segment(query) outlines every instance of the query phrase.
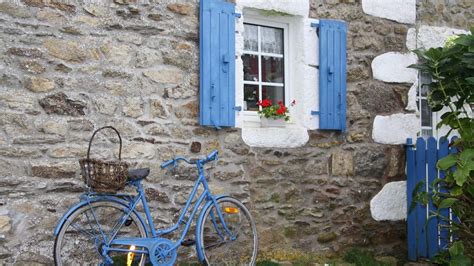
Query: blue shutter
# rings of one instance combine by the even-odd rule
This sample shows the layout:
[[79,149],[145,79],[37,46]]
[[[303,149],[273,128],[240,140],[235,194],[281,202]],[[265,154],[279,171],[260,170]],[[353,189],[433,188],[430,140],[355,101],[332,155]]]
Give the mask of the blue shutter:
[[338,130],[345,131],[346,125],[346,43],[347,25],[344,21],[328,20],[320,20],[318,25],[319,29],[319,109],[320,122],[319,129],[328,130]]
[[235,26],[235,5],[222,0],[201,0],[200,13],[200,124],[204,126],[213,126],[217,128],[224,127],[231,127],[235,125]]

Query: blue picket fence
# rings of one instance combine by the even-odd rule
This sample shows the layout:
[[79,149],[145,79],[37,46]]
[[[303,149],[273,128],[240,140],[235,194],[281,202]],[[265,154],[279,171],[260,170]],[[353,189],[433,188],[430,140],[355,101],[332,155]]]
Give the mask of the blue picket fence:
[[[411,138],[407,139],[406,159],[407,175],[407,205],[410,210],[413,200],[413,192],[416,188],[418,192],[424,191],[430,193],[433,191],[432,184],[437,177],[443,178],[446,174],[436,168],[436,162],[451,153],[456,153],[455,147],[449,147],[447,138],[442,138],[438,141],[433,137],[426,139],[419,137],[414,144]],[[433,211],[437,211],[431,201],[427,206],[418,203],[408,212],[407,225],[408,259],[412,261],[416,261],[420,258],[432,258],[451,241],[449,232],[446,228],[446,222],[440,219],[434,218],[429,219]],[[445,217],[449,217],[451,211],[445,208],[441,214]]]

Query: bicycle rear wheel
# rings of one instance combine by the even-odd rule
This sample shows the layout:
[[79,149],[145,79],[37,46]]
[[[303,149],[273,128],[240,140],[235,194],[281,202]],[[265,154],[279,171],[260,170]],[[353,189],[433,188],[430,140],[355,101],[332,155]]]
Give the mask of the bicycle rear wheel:
[[230,231],[235,237],[234,239],[225,231],[222,221],[219,218],[216,211],[216,207],[212,204],[205,211],[203,221],[198,226],[198,239],[203,256],[203,263],[209,265],[255,265],[256,261],[258,246],[258,240],[256,227],[253,219],[247,208],[238,200],[231,197],[224,197],[217,200],[217,204],[222,213],[225,223]]
[[[101,254],[104,242],[104,238],[99,229],[99,227],[108,239],[113,231],[117,231],[116,238],[139,237],[146,237],[146,230],[137,215],[133,211],[123,226],[118,227],[121,218],[125,216],[129,209],[125,206],[116,202],[110,201],[98,201],[83,206],[79,208],[70,215],[62,226],[55,240],[54,247],[54,259],[56,265],[97,265],[103,262],[103,258]],[[109,253],[109,256],[114,260],[114,264],[127,265],[127,259],[131,260],[133,265],[145,265],[146,259],[146,255],[142,255],[129,253]],[[113,246],[118,248],[129,249],[132,247],[126,246]],[[138,247],[135,249],[142,249]]]

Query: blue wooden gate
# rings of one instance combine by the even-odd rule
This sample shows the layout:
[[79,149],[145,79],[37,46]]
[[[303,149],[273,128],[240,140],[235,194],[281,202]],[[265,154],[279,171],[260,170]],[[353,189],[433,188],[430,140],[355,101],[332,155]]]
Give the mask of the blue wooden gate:
[[[441,138],[439,142],[432,136],[426,140],[420,137],[414,144],[411,138],[407,139],[407,148],[406,152],[407,168],[407,198],[409,210],[413,203],[414,191],[423,191],[431,193],[433,189],[432,184],[437,177],[443,178],[445,174],[444,171],[439,171],[436,167],[436,162],[451,153],[456,153],[455,147],[449,147],[447,138]],[[408,212],[407,223],[408,259],[414,261],[420,258],[432,258],[450,242],[450,235],[446,227],[446,222],[436,218],[428,219],[436,209],[431,201],[427,206],[418,203]],[[449,209],[443,209],[441,213],[444,217],[449,217],[450,213]]]

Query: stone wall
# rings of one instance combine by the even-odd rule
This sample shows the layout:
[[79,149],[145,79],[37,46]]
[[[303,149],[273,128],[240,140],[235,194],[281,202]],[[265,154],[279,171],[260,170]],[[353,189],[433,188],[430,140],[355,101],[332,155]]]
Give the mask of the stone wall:
[[463,29],[468,29],[474,25],[474,15],[473,11],[474,7],[474,3],[469,0],[418,0],[417,3],[418,6],[417,11],[417,23],[420,24],[434,26],[442,26]]
[[[311,131],[309,141],[303,148],[285,149],[252,148],[242,143],[240,129],[217,130],[198,126],[199,49],[198,36],[199,13],[197,1],[150,1],[116,0],[107,4],[89,4],[85,1],[62,1],[25,0],[20,1],[0,1],[0,126],[0,263],[52,263],[52,231],[61,214],[76,202],[83,189],[78,173],[78,158],[85,156],[88,141],[94,129],[106,125],[115,125],[124,137],[124,158],[135,166],[150,167],[153,171],[145,185],[158,226],[165,226],[174,220],[194,180],[189,169],[182,169],[175,175],[165,174],[157,165],[175,155],[196,156],[218,148],[221,160],[210,168],[212,189],[216,192],[227,191],[246,202],[255,216],[260,236],[261,255],[284,260],[306,253],[317,255],[340,253],[348,247],[364,247],[384,255],[405,256],[405,222],[376,222],[370,215],[369,201],[387,182],[404,179],[404,152],[402,146],[377,144],[371,139],[373,121],[376,115],[403,112],[410,84],[385,83],[372,78],[371,63],[375,56],[390,51],[408,52],[405,45],[408,25],[364,14],[359,0],[311,0],[310,16],[314,18],[336,18],[348,21],[348,112],[346,133]],[[93,156],[108,158],[117,151],[112,133],[98,138]]]

